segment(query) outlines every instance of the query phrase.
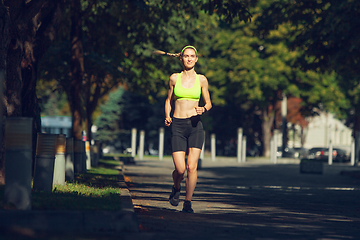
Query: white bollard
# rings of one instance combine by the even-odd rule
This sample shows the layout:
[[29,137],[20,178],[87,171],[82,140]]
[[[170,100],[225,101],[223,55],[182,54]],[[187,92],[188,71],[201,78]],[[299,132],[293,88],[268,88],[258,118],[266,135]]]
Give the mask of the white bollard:
[[332,165],[333,161],[333,146],[331,138],[330,138],[329,142],[328,157],[328,164],[331,165]]
[[270,162],[273,163],[275,162],[274,157],[274,146],[273,148],[274,142],[274,136],[272,136],[270,140]]
[[355,164],[355,142],[354,138],[352,138],[351,143],[351,150],[350,154],[351,160],[351,165],[354,166]]
[[279,131],[280,130],[276,129],[274,131],[274,141],[273,146],[274,150],[273,148],[274,156],[274,164],[278,163],[277,162],[277,157],[278,141]]
[[144,155],[144,146],[145,136],[145,132],[146,131],[142,130],[140,132],[140,142],[139,151],[138,156],[139,154],[139,159],[142,160]]
[[203,140],[202,150],[200,155],[200,159],[204,159],[205,145],[205,137],[206,135],[204,130],[204,142]]
[[242,128],[238,128],[237,149],[237,161],[238,163],[242,162],[241,147],[242,149],[243,130]]
[[66,165],[65,160],[66,140],[66,135],[64,134],[59,134],[57,138],[54,168],[53,185],[65,185],[65,173]]
[[164,148],[164,129],[162,126],[159,130],[159,160],[163,160]]
[[216,136],[215,134],[211,134],[211,160],[214,161],[215,161],[216,155]]
[[247,140],[246,136],[243,136],[242,141],[242,162],[246,162],[246,146]]
[[136,142],[137,130],[136,128],[132,128],[131,135],[131,150],[132,148],[131,156],[134,157],[136,156]]
[[91,169],[91,155],[90,146],[90,142],[88,141],[85,142],[85,146],[86,162],[86,168],[87,170]]

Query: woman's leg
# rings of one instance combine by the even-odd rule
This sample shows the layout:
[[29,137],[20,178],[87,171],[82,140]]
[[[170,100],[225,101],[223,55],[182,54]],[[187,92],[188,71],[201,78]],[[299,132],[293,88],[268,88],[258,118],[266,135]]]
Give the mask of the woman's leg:
[[185,152],[179,151],[172,153],[175,169],[172,174],[174,185],[174,186],[176,189],[180,189],[180,185],[182,181],[184,178],[186,168],[185,167]]
[[190,201],[191,201],[193,194],[197,181],[197,169],[199,157],[200,157],[201,149],[195,148],[189,148],[189,150],[186,168],[187,170],[186,189],[186,195],[185,200]]

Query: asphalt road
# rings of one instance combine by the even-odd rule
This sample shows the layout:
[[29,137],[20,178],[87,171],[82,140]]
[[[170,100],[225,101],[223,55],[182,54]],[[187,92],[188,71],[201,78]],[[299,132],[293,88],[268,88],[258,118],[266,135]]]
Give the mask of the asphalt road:
[[[331,166],[325,165],[323,174],[300,174],[298,162],[271,164],[266,161],[254,161],[238,164],[235,159],[218,159],[214,162],[209,160],[202,162],[202,169],[198,171],[198,182],[193,199],[193,207],[195,214],[181,213],[184,192],[181,196],[182,201],[178,207],[173,207],[169,204],[168,199],[172,184],[171,173],[173,169],[172,160],[137,160],[135,165],[126,165],[124,169],[125,179],[131,194],[141,233],[126,235],[126,239],[244,239],[360,239],[360,209],[359,205],[360,193],[360,179],[340,172],[359,172],[359,167],[336,164]],[[184,181],[181,189],[186,189]]]

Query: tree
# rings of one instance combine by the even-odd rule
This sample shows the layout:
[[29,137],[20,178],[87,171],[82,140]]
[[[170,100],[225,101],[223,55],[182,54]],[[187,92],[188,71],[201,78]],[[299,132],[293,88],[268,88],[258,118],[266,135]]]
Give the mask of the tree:
[[358,96],[359,72],[357,65],[359,61],[359,56],[357,53],[359,49],[359,22],[356,20],[360,10],[360,3],[356,1],[346,1],[344,2],[330,0],[321,2],[313,1],[308,1],[303,4],[292,2],[279,2],[271,4],[259,21],[260,29],[263,34],[267,34],[268,30],[275,28],[284,21],[293,23],[294,27],[288,34],[292,36],[291,47],[304,51],[296,63],[304,69],[312,69],[320,71],[332,71],[336,72],[338,80],[338,85],[344,93],[352,106],[352,108],[347,109],[355,112],[354,130],[359,129],[360,118],[357,116],[360,108]]
[[37,96],[40,98],[39,103],[40,101],[41,115],[44,116],[69,116],[71,115],[69,106],[66,94],[62,91],[58,91],[58,84],[56,80],[48,81],[44,81],[43,79],[39,79],[37,83]]
[[[102,114],[96,120],[98,140],[107,145],[115,146],[122,151],[129,147],[131,129],[134,128],[147,131],[148,133],[157,128],[153,123],[160,123],[163,117],[152,113],[155,105],[151,105],[146,97],[141,95],[135,94],[125,90],[121,87],[110,93],[107,101],[100,106]],[[154,118],[158,118],[152,123],[150,118]],[[160,109],[163,110],[163,105]]]
[[259,20],[259,25],[260,33],[266,35],[270,30],[275,28],[285,22],[290,23],[294,26],[288,34],[292,48],[299,49],[302,53],[297,60],[297,64],[304,69],[313,69],[317,71],[334,71],[337,75],[337,84],[333,87],[341,89],[347,101],[347,107],[338,106],[338,109],[348,110],[348,121],[353,128],[355,135],[360,129],[360,101],[359,97],[360,75],[360,71],[358,67],[359,57],[359,30],[360,24],[357,20],[360,10],[360,3],[357,1],[335,1],[333,0],[321,1],[312,0],[303,2],[289,1],[280,1],[274,2],[265,10],[263,15]]
[[81,96],[81,88],[85,79],[83,43],[82,44],[83,30],[81,12],[81,0],[70,0],[70,16],[71,22],[70,39],[71,47],[70,70],[70,84],[67,90],[70,107],[72,115],[72,135],[74,139],[81,140],[82,138],[82,127],[83,107],[84,104],[83,99]]
[[[61,20],[61,0],[48,1],[44,0],[34,0],[30,1],[16,0],[0,0],[1,25],[0,38],[1,39],[0,54],[0,74],[5,72],[4,97],[2,100],[4,104],[4,116],[11,117],[29,117],[34,118],[34,126],[33,147],[35,150],[36,142],[36,135],[40,128],[40,114],[37,100],[36,91],[37,68],[39,61],[49,46],[56,36],[56,29]],[[0,170],[3,174],[4,164],[3,154],[1,154],[0,165]],[[0,178],[4,178],[2,173]],[[36,151],[33,151],[34,156]],[[3,141],[1,145],[3,148]]]
[[123,105],[119,104],[121,100],[124,93],[124,88],[119,88],[118,90],[110,93],[106,102],[100,106],[102,114],[98,117],[96,121],[97,131],[97,136],[98,134],[97,140],[100,140],[104,144],[108,145],[109,144],[115,144],[118,142],[123,142],[119,138],[122,132],[121,115],[123,111]]
[[[0,58],[1,66],[0,73],[6,72],[4,102],[6,116],[20,116],[33,117],[35,120],[34,128],[36,133],[40,128],[39,111],[36,93],[36,89],[37,69],[39,61],[44,53],[55,38],[60,20],[62,15],[61,6],[64,0],[32,0],[28,1],[20,0],[1,0],[0,4],[1,22],[2,26],[0,34],[1,44]],[[76,102],[80,100],[79,88],[81,88],[84,74],[82,63],[81,35],[83,15],[77,15],[76,11],[85,6],[91,9],[97,4],[101,6],[106,1],[97,1],[99,2],[74,0],[70,2],[73,11],[72,18],[74,25],[72,33],[71,44],[73,44],[71,71],[72,83],[69,93],[70,105],[74,116],[74,134],[78,139],[81,122],[83,118],[82,110]],[[196,4],[207,8],[210,14],[217,10],[219,14],[223,15],[230,21],[235,18],[239,17],[247,21],[250,17],[245,5],[236,0],[228,0],[216,1],[210,0],[204,4],[204,1],[191,1],[191,4],[180,1],[154,1],[151,3],[160,5],[159,9],[165,9],[164,13],[171,13],[174,7],[184,7]],[[141,8],[145,10],[149,1],[136,0],[134,1],[125,1],[124,6],[127,4]],[[0,162],[0,168],[3,168],[3,158]],[[154,25],[154,22],[149,22],[149,26]],[[127,38],[132,36],[126,34]],[[128,14],[132,14],[131,10]]]
[[[100,99],[119,83],[125,84],[133,91],[148,95],[150,100],[154,101],[166,92],[164,87],[169,73],[162,69],[174,69],[175,63],[162,58],[150,59],[151,52],[156,48],[173,49],[175,44],[179,47],[179,42],[188,42],[187,38],[192,35],[186,30],[194,24],[190,16],[197,18],[201,8],[206,9],[211,14],[215,12],[230,21],[237,19],[248,21],[251,15],[246,9],[246,5],[238,1],[232,0],[201,2],[203,1],[158,1],[126,0],[118,2],[106,0],[96,2],[76,0],[71,2],[73,11],[69,11],[72,16],[71,25],[77,29],[78,36],[72,36],[77,41],[70,41],[73,45],[72,49],[78,49],[77,56],[73,55],[71,58],[73,62],[69,64],[69,60],[60,61],[60,66],[65,64],[72,66],[71,75],[72,81],[69,85],[70,78],[58,77],[68,96],[73,114],[74,128],[73,135],[80,137],[82,121],[86,118],[87,132],[89,132],[92,124],[93,113],[98,105]],[[77,75],[74,71],[74,60],[78,62],[80,72]],[[64,30],[63,41],[69,41],[66,35],[70,31]],[[156,65],[162,66],[161,70],[156,70]],[[59,44],[62,48],[68,44]],[[55,67],[61,71],[65,68]],[[57,73],[60,77],[64,73]],[[51,59],[53,54],[49,53]],[[47,72],[45,67],[43,72]],[[51,75],[45,77],[55,77]],[[82,104],[82,108],[78,104]]]
[[[274,128],[275,108],[277,102],[282,99],[283,94],[302,98],[306,104],[304,115],[311,113],[312,109],[321,103],[334,109],[340,106],[344,107],[346,102],[342,100],[343,94],[336,87],[337,80],[332,73],[320,74],[310,70],[302,70],[295,65],[297,58],[301,53],[289,47],[287,35],[293,27],[287,23],[279,25],[277,29],[269,31],[266,37],[256,34],[258,30],[255,24],[234,23],[218,32],[213,39],[214,48],[210,54],[207,76],[215,82],[210,88],[214,103],[222,104],[235,103],[234,111],[241,112],[245,110],[249,114],[257,114],[261,119],[261,132],[264,156],[270,156],[270,138]],[[268,3],[267,1],[259,1],[255,8],[250,10],[254,12],[254,23],[261,16]],[[236,122],[238,128],[245,123],[238,118]]]
[[[306,138],[305,132],[307,131],[304,131],[307,127],[309,123],[306,119],[307,114],[306,113],[306,106],[301,98],[292,97],[288,97],[290,98],[287,98],[287,111],[286,122],[291,124],[293,132],[293,143],[295,143],[295,125],[297,125],[301,128],[300,137],[301,141],[301,145],[302,147],[305,143],[305,136]],[[275,116],[275,121],[277,126],[281,126],[282,122],[281,109],[281,103],[282,102],[278,101],[275,107],[276,117]],[[286,146],[288,145],[286,141]],[[287,137],[286,140],[288,140]],[[279,128],[281,127],[276,127]]]
[[[211,69],[206,75],[217,82],[211,88],[214,101],[222,101],[235,103],[235,111],[240,111],[241,108],[256,111],[262,120],[262,127],[261,131],[263,148],[263,154],[269,157],[269,143],[275,115],[274,108],[276,103],[281,97],[282,92],[287,91],[294,84],[291,82],[294,73],[291,68],[292,54],[281,40],[277,42],[275,38],[266,40],[253,36],[253,31],[254,25],[246,25],[242,23],[235,24],[217,34],[214,44],[214,55],[217,56],[209,61],[213,63],[209,69]],[[243,124],[238,120],[238,128]],[[218,50],[219,54],[215,54]]]

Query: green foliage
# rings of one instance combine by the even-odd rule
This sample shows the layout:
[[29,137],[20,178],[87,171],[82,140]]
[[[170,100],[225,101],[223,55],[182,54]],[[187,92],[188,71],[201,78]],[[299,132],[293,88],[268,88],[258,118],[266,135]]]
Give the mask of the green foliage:
[[[242,126],[248,138],[248,142],[256,141],[256,134],[265,134],[260,127],[264,121],[268,121],[268,118],[262,118],[262,111],[270,109],[269,115],[274,114],[274,106],[281,98],[283,93],[289,96],[295,96],[303,99],[302,114],[306,116],[314,114],[314,109],[318,108],[342,114],[341,108],[346,108],[348,103],[343,92],[336,86],[340,83],[337,75],[332,72],[321,73],[317,71],[302,69],[296,63],[303,53],[301,49],[291,48],[291,41],[295,40],[290,34],[294,29],[293,25],[286,22],[278,25],[276,29],[269,30],[265,36],[259,33],[258,19],[261,19],[264,10],[270,6],[271,2],[267,1],[258,1],[257,5],[250,9],[254,17],[251,23],[238,22],[231,24],[218,24],[222,27],[218,28],[207,43],[211,48],[205,61],[206,69],[205,73],[209,80],[212,100],[215,106],[211,114],[213,118],[212,125],[217,126],[213,129],[220,141],[236,139],[236,129]],[[223,124],[224,122],[233,124]]]
[[[95,102],[89,106],[93,107],[97,105],[96,99],[105,96],[113,88],[119,85],[126,86],[127,92],[120,88],[109,96],[109,100],[100,109],[101,114],[95,123],[99,128],[99,138],[106,143],[128,142],[131,127],[146,130],[148,136],[156,142],[158,128],[163,126],[163,100],[167,93],[168,78],[172,73],[181,71],[182,67],[179,60],[165,56],[151,56],[152,50],[158,49],[176,53],[186,44],[195,45],[199,51],[199,60],[196,68],[197,72],[205,75],[209,80],[211,97],[215,108],[203,117],[207,131],[214,131],[226,141],[227,137],[235,135],[237,127],[244,127],[250,137],[261,132],[261,111],[275,105],[283,93],[303,99],[302,113],[310,116],[315,108],[335,112],[344,117],[342,110],[349,106],[349,100],[353,105],[360,101],[358,91],[359,87],[356,67],[357,56],[351,53],[358,48],[355,16],[358,10],[358,4],[350,0],[348,5],[339,1],[318,1],[312,0],[303,2],[283,1],[194,0],[190,1],[134,0],[113,1],[107,0],[93,2],[82,0],[82,8],[84,37],[83,41],[86,77],[83,84],[83,91],[84,102]],[[65,22],[62,30],[63,36],[52,48],[43,64],[42,77],[49,80],[56,79],[65,91],[69,86],[69,21]],[[335,8],[341,9],[353,17],[347,17],[345,12],[335,17]],[[333,29],[339,29],[337,34]],[[345,47],[346,51],[339,51]],[[351,57],[347,59],[349,52]]]
[[[94,3],[82,0],[82,7],[84,39],[83,38],[84,50],[85,70],[88,77],[87,81],[91,81],[90,76],[95,76],[104,94],[118,82],[126,82],[130,89],[148,96],[151,101],[166,95],[166,82],[170,74],[181,69],[179,61],[174,61],[173,59],[157,57],[151,58],[151,54],[154,49],[162,49],[175,52],[180,50],[182,46],[189,43],[193,45],[196,39],[201,39],[197,32],[206,32],[202,28],[204,17],[198,21],[199,14],[205,15],[200,8],[206,9],[208,13],[216,12],[216,16],[222,16],[229,20],[238,19],[248,21],[251,15],[247,10],[245,3],[235,0],[211,1],[167,1],[153,0],[149,1],[133,0],[115,1],[104,0]],[[65,90],[69,85],[69,79],[67,75],[70,58],[69,54],[70,48],[68,44],[70,28],[69,16],[65,14],[65,20],[61,30],[62,36],[58,42],[51,48],[43,62],[42,69],[42,77],[49,79],[57,79]],[[52,69],[51,73],[47,69]]]
[[[125,149],[130,147],[131,137],[131,129],[135,128],[139,131],[144,130],[146,134],[146,148],[153,147],[157,150],[159,135],[158,129],[164,126],[164,99],[152,104],[151,105],[146,97],[126,91],[122,88],[120,88],[109,94],[109,99],[103,103],[100,107],[102,113],[97,119],[95,123],[98,128],[97,133],[97,139],[101,141],[106,145],[115,146],[119,150],[124,151]],[[170,136],[167,130],[164,137],[168,140]],[[170,149],[168,144],[166,151],[167,153]]]
[[[122,88],[109,94],[109,100],[100,107],[102,113],[96,121],[96,124],[98,128],[98,139],[102,141],[106,144],[120,142],[124,142],[121,136],[125,137],[125,140],[130,133],[131,128],[144,129],[149,117],[151,113],[151,107],[146,97],[134,94],[126,91]],[[122,135],[123,132],[126,136]]]
[[119,105],[119,101],[121,101],[122,96],[124,92],[124,88],[119,88],[118,90],[109,94],[109,99],[106,104],[101,105],[100,108],[102,113],[96,120],[95,124],[98,128],[97,133],[98,136],[97,139],[105,143],[116,142],[117,137],[122,131],[120,124],[121,119],[121,115],[123,107],[122,105]]
[[287,90],[290,86],[293,73],[291,66],[292,57],[293,53],[281,41],[273,43],[273,39],[264,40],[252,35],[251,24],[233,24],[230,28],[219,31],[214,40],[213,46],[214,56],[209,59],[209,71],[206,75],[213,80],[213,85],[209,87],[212,91],[212,97],[215,104],[224,104],[225,102],[234,101],[240,106],[248,101],[261,108],[267,106],[269,102],[277,99],[278,92]]
[[250,21],[252,16],[248,9],[247,3],[245,1],[231,0],[224,0],[220,1],[217,0],[213,1],[207,1],[202,5],[202,9],[203,9],[210,13],[216,12],[224,21],[232,23],[234,18],[245,20],[243,21],[245,22]]
[[[297,64],[302,68],[306,70],[311,69],[315,71],[332,72],[336,72],[335,81],[333,78],[330,89],[335,89],[334,96],[348,99],[340,103],[335,101],[334,104],[330,104],[329,109],[333,111],[348,110],[355,108],[359,109],[360,103],[358,97],[359,93],[358,89],[360,72],[358,67],[359,57],[359,44],[360,34],[358,30],[360,26],[358,19],[360,4],[358,1],[336,1],[332,0],[322,1],[310,0],[312,1],[275,1],[265,10],[263,15],[258,22],[260,33],[265,35],[269,32],[285,22],[292,24],[292,28],[288,35],[291,39],[290,43],[292,48],[299,49],[301,54],[297,60]],[[325,89],[319,90],[317,91],[322,93]],[[325,97],[325,102],[330,97]]]
[[[334,73],[319,73],[315,71],[305,70],[298,68],[295,64],[303,52],[297,49],[293,50],[289,44],[289,40],[288,36],[294,27],[287,23],[276,26],[277,28],[268,32],[266,37],[256,34],[258,30],[255,23],[258,18],[261,18],[263,9],[258,7],[254,9],[254,23],[250,24],[239,23],[231,25],[229,29],[224,29],[218,32],[213,42],[213,49],[214,53],[218,52],[215,58],[210,58],[209,69],[207,76],[213,79],[215,83],[212,87],[214,102],[220,104],[231,101],[235,101],[240,105],[250,101],[254,107],[255,106],[262,108],[280,97],[279,93],[285,93],[289,95],[306,98],[308,103],[312,108],[321,104],[327,109],[331,111],[337,111],[346,106],[347,102],[343,100],[345,95],[337,87],[338,81]],[[260,1],[258,6],[262,7],[267,6],[264,1]]]
[[71,115],[68,102],[65,93],[62,91],[58,91],[57,88],[57,81],[54,80],[50,81],[43,81],[42,79],[38,81],[37,86],[37,95],[41,100],[40,104],[41,111],[43,116],[57,116],[61,115],[63,116],[67,116]]

